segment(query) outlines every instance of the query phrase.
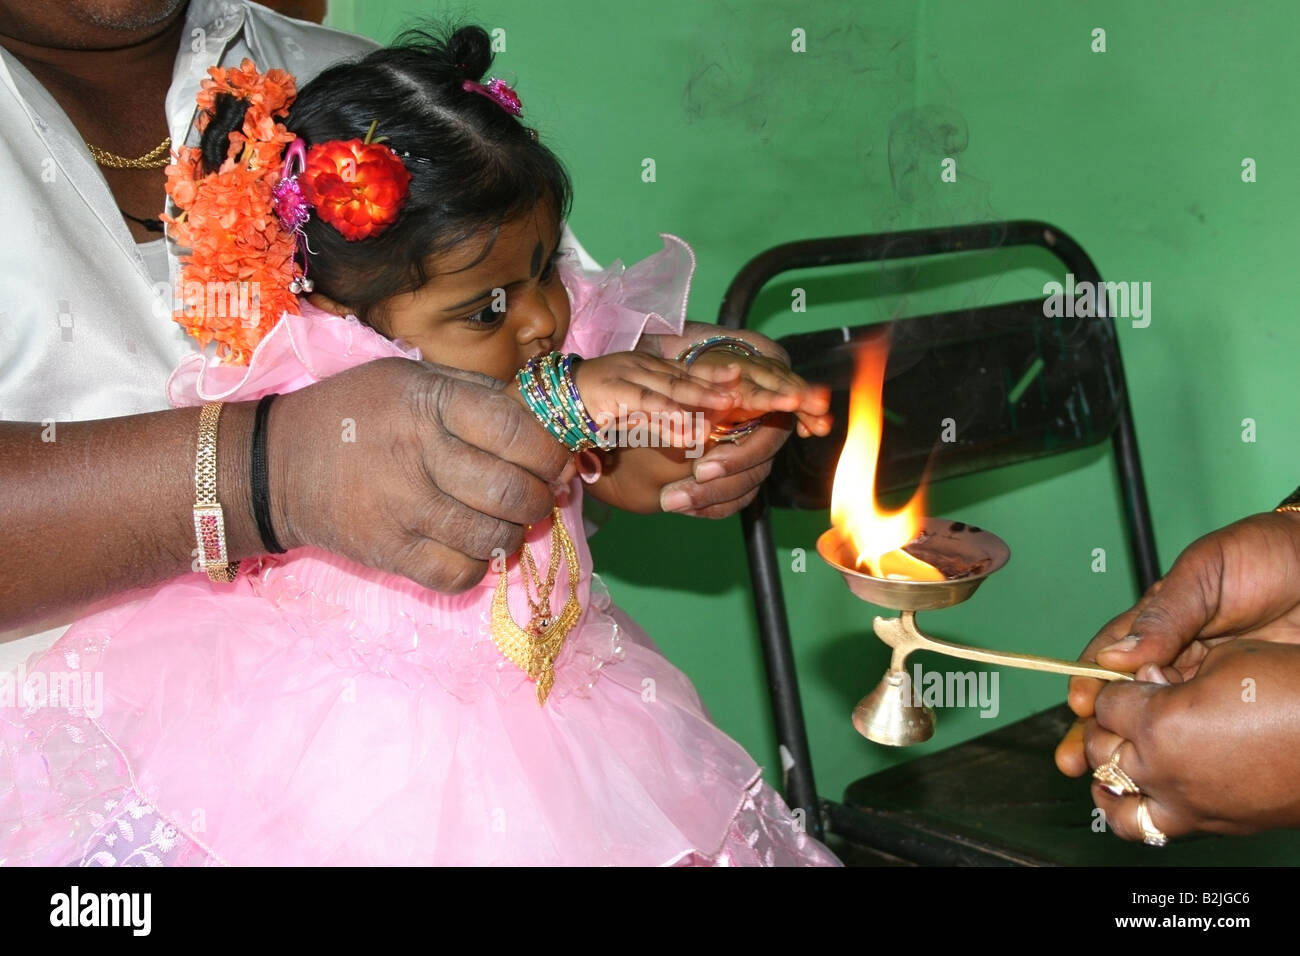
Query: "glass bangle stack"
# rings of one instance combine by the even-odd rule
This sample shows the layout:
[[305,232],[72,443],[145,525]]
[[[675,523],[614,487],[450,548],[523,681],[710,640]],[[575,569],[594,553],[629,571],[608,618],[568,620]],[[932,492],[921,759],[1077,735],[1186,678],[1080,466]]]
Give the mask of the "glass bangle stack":
[[574,360],[581,357],[556,351],[530,360],[516,377],[524,400],[539,420],[555,438],[575,453],[594,448],[609,450],[614,447],[602,435],[582,402],[574,378]]

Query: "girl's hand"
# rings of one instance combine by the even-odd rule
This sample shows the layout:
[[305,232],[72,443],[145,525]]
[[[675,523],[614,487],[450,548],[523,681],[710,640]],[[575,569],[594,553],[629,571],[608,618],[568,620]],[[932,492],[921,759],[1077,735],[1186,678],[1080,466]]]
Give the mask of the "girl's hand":
[[[695,444],[704,440],[712,426],[708,419],[717,419],[730,412],[735,403],[733,388],[735,373],[713,367],[687,370],[679,363],[662,359],[644,352],[620,352],[581,361],[576,367],[575,382],[586,409],[599,428],[612,430],[638,412],[646,417],[649,431],[674,444]],[[705,411],[703,417],[692,414],[697,409]]]
[[778,359],[764,356],[750,357],[719,348],[700,353],[689,369],[692,374],[705,375],[718,387],[730,386],[735,397],[735,410],[720,419],[720,423],[731,423],[748,419],[770,412],[794,413],[799,437],[824,436],[831,430],[830,391],[825,386],[809,384]]

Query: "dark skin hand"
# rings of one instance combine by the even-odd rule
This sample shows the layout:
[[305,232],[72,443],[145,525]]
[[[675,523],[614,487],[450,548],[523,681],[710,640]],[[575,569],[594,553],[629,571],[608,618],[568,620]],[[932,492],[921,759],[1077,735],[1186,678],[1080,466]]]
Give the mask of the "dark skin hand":
[[[1083,737],[1088,761],[1102,763],[1125,741],[1119,763],[1146,795],[1153,824],[1171,838],[1198,832],[1245,834],[1266,829],[1300,827],[1300,752],[1295,745],[1300,733],[1300,646],[1239,638],[1211,649],[1197,666],[1196,677],[1168,684],[1131,682],[1104,690],[1096,700],[1095,719],[1088,721]],[[1113,830],[1124,839],[1142,839],[1136,817],[1137,797],[1113,797],[1094,782],[1091,793]]]
[[[1079,659],[1137,673],[1140,682],[1107,684],[1083,677],[1070,680],[1069,704],[1080,719],[1057,747],[1056,762],[1064,774],[1077,777],[1104,762],[1121,746],[1119,765],[1146,794],[1153,824],[1172,837],[1194,832],[1246,833],[1268,828],[1300,826],[1300,753],[1294,745],[1300,730],[1300,514],[1274,513],[1252,516],[1202,538],[1186,549],[1169,572],[1136,606],[1105,625]],[[1113,797],[1094,782],[1092,795],[1117,834],[1128,839],[1142,838],[1136,822],[1137,797]]]

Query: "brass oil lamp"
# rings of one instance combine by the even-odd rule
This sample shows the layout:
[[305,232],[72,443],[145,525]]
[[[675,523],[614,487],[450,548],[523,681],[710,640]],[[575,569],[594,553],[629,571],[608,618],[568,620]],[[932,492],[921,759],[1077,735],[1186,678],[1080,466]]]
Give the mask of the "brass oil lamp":
[[1111,680],[1132,680],[1132,675],[1094,665],[1026,654],[981,649],[932,638],[917,628],[916,613],[950,607],[969,599],[984,581],[1008,562],[1011,551],[997,535],[963,522],[924,516],[924,482],[909,502],[896,511],[881,511],[875,499],[875,478],[882,431],[882,395],[887,349],[883,343],[871,342],[860,350],[850,397],[848,436],[835,472],[831,508],[832,528],[818,538],[817,553],[843,576],[852,594],[874,605],[901,612],[897,617],[874,617],[874,633],[893,650],[888,671],[875,690],[861,700],[853,711],[853,725],[863,736],[880,744],[903,747],[928,740],[934,733],[935,713],[914,699],[905,667],[907,657],[916,650],[927,650],[957,658],[1010,667]]

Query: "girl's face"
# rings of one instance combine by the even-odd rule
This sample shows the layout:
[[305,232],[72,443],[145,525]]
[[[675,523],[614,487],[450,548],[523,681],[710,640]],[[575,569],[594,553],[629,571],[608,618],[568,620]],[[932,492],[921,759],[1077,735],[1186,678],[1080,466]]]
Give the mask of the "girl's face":
[[461,245],[428,259],[425,264],[430,280],[419,289],[385,299],[377,308],[377,325],[386,336],[417,347],[428,361],[509,381],[528,359],[561,348],[570,322],[570,299],[556,272],[562,226],[550,202],[542,202],[529,213],[502,225],[488,254],[479,260],[492,235],[486,230]]

